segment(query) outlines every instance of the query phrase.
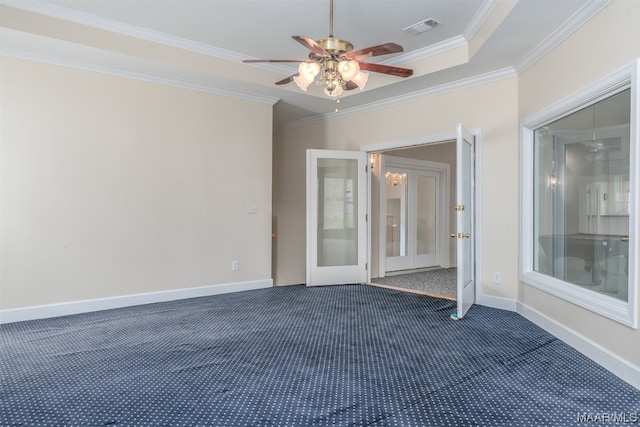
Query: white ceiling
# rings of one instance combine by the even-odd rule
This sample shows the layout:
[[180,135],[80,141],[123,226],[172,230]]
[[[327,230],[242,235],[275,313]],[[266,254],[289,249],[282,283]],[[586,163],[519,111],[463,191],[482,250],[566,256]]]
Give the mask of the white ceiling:
[[[0,45],[3,54],[92,69],[237,96],[250,96],[257,100],[274,103],[274,125],[278,127],[334,112],[336,104],[313,86],[304,94],[293,83],[275,87],[274,82],[295,73],[297,64],[242,64],[242,59],[305,59],[309,51],[290,37],[303,34],[317,40],[329,36],[329,0],[0,0],[4,9],[1,20]],[[364,91],[349,91],[341,100],[341,112],[365,108],[399,98],[408,99],[477,79],[504,77],[522,71],[606,4],[609,0],[334,0],[334,36],[352,42],[356,49],[394,41],[405,48],[403,53],[372,58],[366,61],[414,68],[414,76],[405,79],[372,73]],[[403,28],[428,18],[434,18],[442,24],[416,37],[405,32]],[[108,32],[111,37],[102,38],[77,23]],[[158,49],[137,47],[140,40],[161,44]],[[42,16],[53,21],[39,24]]]

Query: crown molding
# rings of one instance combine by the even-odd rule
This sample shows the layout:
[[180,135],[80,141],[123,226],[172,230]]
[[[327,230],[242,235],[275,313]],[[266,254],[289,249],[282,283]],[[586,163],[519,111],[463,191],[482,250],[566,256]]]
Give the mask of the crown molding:
[[515,68],[519,75],[547,54],[554,48],[567,38],[574,32],[582,26],[611,2],[611,0],[589,0],[583,7],[576,12],[562,25],[554,32],[546,38],[524,57]]
[[39,0],[0,0],[1,4],[47,16],[96,28],[123,35],[154,42],[191,51],[218,58],[237,62],[247,58],[232,51],[212,46],[153,30],[147,29],[87,13],[43,2]]
[[260,103],[274,105],[280,98],[245,93],[211,85],[196,84],[191,81],[165,77],[102,65],[91,62],[51,56],[18,49],[8,48],[3,47],[0,52],[0,56],[5,56],[51,64],[104,74],[134,79],[170,86],[188,89]]
[[595,82],[588,85],[576,92],[539,111],[528,116],[522,119],[521,125],[527,128],[533,129],[557,118],[571,114],[577,111],[602,100],[630,87],[635,74],[640,68],[640,59],[636,59]]
[[[46,3],[39,0],[0,0],[0,4],[59,19],[84,25],[95,28],[164,45],[228,61],[233,62],[240,62],[246,59],[255,59],[236,52],[157,31],[140,27],[133,25],[56,5]],[[264,64],[252,64],[256,67],[282,74],[290,74],[291,68],[283,65],[266,63]]]
[[485,0],[470,22],[465,30],[462,35],[467,42],[470,42],[482,25],[488,18],[499,2],[499,0]]
[[420,60],[432,56],[463,46],[467,46],[467,40],[462,36],[457,36],[434,44],[404,54],[398,55],[388,60],[382,61],[380,63],[388,65],[401,65]]
[[458,80],[454,82],[436,86],[423,90],[370,103],[336,112],[328,113],[294,121],[281,128],[291,128],[304,126],[319,122],[337,119],[356,114],[377,110],[404,103],[434,96],[449,92],[484,84],[499,80],[515,77],[518,75],[513,67],[506,68],[478,75],[468,78]]
[[432,56],[437,55],[456,48],[467,46],[469,42],[497,5],[499,0],[485,0],[470,22],[462,35],[456,36],[438,43],[433,44],[404,54],[398,55],[388,60],[379,62],[388,65],[401,65],[424,59]]

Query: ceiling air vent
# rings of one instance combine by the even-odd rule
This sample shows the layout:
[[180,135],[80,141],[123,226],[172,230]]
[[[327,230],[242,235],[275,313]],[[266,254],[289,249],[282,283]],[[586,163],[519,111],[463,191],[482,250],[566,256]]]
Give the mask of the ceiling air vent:
[[429,18],[412,25],[402,29],[412,35],[417,35],[425,32],[436,26],[440,25],[440,22],[433,18]]

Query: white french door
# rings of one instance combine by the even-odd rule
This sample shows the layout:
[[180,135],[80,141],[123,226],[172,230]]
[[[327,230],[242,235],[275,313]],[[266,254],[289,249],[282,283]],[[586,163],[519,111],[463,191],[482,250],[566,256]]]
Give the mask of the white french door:
[[387,166],[385,170],[385,212],[386,216],[385,233],[385,271],[394,271],[414,269],[438,265],[439,261],[438,256],[439,245],[438,232],[440,228],[439,204],[440,173]]
[[307,286],[366,283],[367,279],[367,172],[367,156],[364,152],[324,150],[307,150]]
[[[367,154],[363,152],[326,150],[307,150],[307,286],[366,283],[367,275],[369,230],[367,209],[368,205]],[[472,134],[459,124],[457,128],[456,157],[456,216],[457,232],[450,236],[455,239],[457,254],[457,312],[451,315],[456,319],[461,319],[475,302],[475,190],[474,186],[475,166],[474,158],[475,140]],[[422,177],[430,178],[428,173]]]
[[475,142],[473,135],[459,123],[457,127],[456,154],[456,216],[457,232],[450,236],[456,240],[457,258],[457,312],[451,316],[455,319],[461,319],[475,302],[475,223],[474,186],[475,164],[474,160]]

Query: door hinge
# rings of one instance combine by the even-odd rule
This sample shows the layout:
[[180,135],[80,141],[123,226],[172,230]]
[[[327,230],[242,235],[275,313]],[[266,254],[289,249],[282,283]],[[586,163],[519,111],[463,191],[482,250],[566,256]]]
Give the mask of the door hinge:
[[368,263],[365,263],[365,271],[368,271]]
[[365,164],[365,172],[368,172],[368,166],[369,165]]
[[365,214],[365,222],[368,222],[368,214],[369,213]]

